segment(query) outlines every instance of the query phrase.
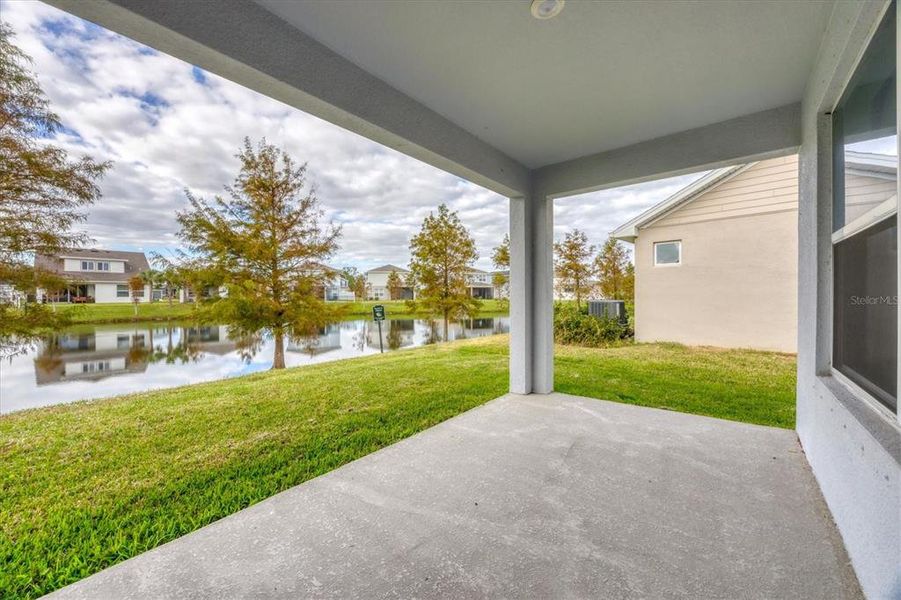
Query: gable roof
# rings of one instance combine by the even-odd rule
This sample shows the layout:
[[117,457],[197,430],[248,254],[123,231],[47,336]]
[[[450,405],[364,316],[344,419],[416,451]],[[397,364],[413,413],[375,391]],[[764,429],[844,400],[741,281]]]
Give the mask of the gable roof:
[[[125,283],[130,278],[150,268],[149,264],[143,252],[135,252],[95,249],[65,249],[57,255],[49,255],[39,254],[35,256],[34,265],[36,269],[83,281],[98,282]],[[119,273],[94,271],[73,273],[64,271],[64,258],[84,260],[111,260],[124,262],[124,273]]]
[[305,268],[312,270],[316,270],[320,271],[324,273],[340,273],[340,270],[324,263],[312,261],[305,265]]
[[54,258],[72,258],[92,260],[113,260],[140,263],[144,269],[149,267],[147,260],[143,252],[137,252],[97,249],[98,248],[83,248],[79,249],[73,248],[63,250]]
[[[646,226],[667,214],[681,207],[756,164],[750,163],[723,168],[712,171],[614,230],[611,235],[615,238],[623,241],[634,242],[638,235],[638,229]],[[897,158],[892,156],[845,150],[845,162],[849,169],[867,176],[894,179],[897,175]]]
[[405,269],[391,264],[388,264],[366,271],[366,274],[371,273],[389,273],[395,271],[406,273],[409,271]]
[[669,212],[689,202],[740,172],[745,170],[756,163],[750,163],[743,165],[732,166],[714,170],[710,172],[684,188],[625,223],[612,232],[613,237],[622,241],[633,242],[638,235],[638,229],[648,224]]

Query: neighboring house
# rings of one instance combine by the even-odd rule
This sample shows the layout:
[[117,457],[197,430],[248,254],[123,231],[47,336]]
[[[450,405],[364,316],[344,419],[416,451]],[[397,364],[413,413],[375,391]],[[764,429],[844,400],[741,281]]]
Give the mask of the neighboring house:
[[[790,156],[715,170],[612,232],[614,237],[634,244],[635,272],[635,329],[637,341],[672,341],[686,344],[752,348],[793,352],[797,349],[798,206],[798,157]],[[887,167],[870,155],[848,152],[845,160],[849,165],[847,187],[858,191],[850,205],[861,211],[894,195],[895,174],[891,165]]]
[[323,276],[323,299],[327,302],[353,302],[356,298],[353,292],[347,282],[347,279],[340,270],[322,263],[313,263],[309,266],[314,274]]
[[467,283],[472,297],[483,299],[491,299],[495,298],[495,287],[493,281],[493,274],[479,269],[472,268],[467,275]]
[[[35,268],[57,274],[72,282],[65,290],[53,291],[38,289],[36,295],[38,301],[70,302],[78,298],[100,303],[131,302],[133,297],[128,283],[131,278],[150,268],[145,255],[141,252],[130,252],[95,249],[65,250],[58,255],[36,255],[35,260]],[[149,301],[151,290],[148,284],[133,296],[141,301]]]
[[[204,300],[227,295],[227,289],[223,286],[207,286],[202,289],[199,299]],[[178,288],[178,301],[181,303],[188,303],[197,300],[198,296],[193,287],[189,285],[184,285]]]
[[348,281],[341,271],[327,265],[319,264],[319,267],[326,275],[324,290],[324,299],[327,301],[355,301],[355,293],[350,289]]
[[396,272],[400,276],[401,280],[405,285],[401,289],[401,299],[406,300],[414,298],[414,292],[413,288],[407,285],[407,279],[409,275],[409,271],[391,264],[387,264],[365,272],[366,281],[369,288],[369,299],[376,300],[391,300],[388,288],[388,277],[391,272]]
[[25,300],[25,295],[13,285],[8,283],[0,283],[0,304],[10,304],[16,306],[20,306]]
[[503,271],[493,271],[491,274],[491,280],[493,284],[498,276],[502,276],[503,280],[507,282],[499,286],[494,284],[493,297],[497,299],[509,299],[509,292],[510,270],[505,270]]

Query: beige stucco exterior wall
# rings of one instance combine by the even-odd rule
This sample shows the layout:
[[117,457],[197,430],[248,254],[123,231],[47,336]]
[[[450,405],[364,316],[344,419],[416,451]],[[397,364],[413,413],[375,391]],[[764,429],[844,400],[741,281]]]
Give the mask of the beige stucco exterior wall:
[[[753,348],[795,352],[797,347],[797,217],[798,202],[797,157],[791,156],[757,163],[706,193],[639,230],[635,245],[636,276],[635,337],[640,341],[673,341],[687,344]],[[677,266],[653,266],[653,242],[682,240],[682,263]]]

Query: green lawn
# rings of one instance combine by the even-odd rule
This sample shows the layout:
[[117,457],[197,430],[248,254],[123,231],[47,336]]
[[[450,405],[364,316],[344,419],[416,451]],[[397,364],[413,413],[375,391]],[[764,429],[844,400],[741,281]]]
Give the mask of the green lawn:
[[[141,321],[160,321],[190,318],[194,310],[193,303],[174,303],[170,305],[165,301],[139,304],[136,316],[133,304],[127,303],[105,303],[76,305],[68,304],[56,304],[57,310],[71,314],[74,323],[111,323]],[[344,318],[371,316],[372,307],[377,304],[385,305],[388,317],[395,316],[425,316],[420,313],[411,311],[404,301],[361,302],[336,302],[328,304],[339,311]],[[501,314],[506,312],[506,307],[495,300],[482,301],[481,314]]]
[[194,303],[181,303],[175,302],[171,305],[164,301],[147,303],[139,303],[136,316],[133,304],[127,303],[66,304],[56,304],[56,310],[71,315],[73,323],[110,323],[140,321],[163,321],[171,319],[182,319],[189,318],[194,310]]
[[[36,597],[163,543],[501,395],[507,390],[507,337],[497,336],[312,366],[99,401],[27,411],[0,417],[0,589],[5,597]],[[557,348],[557,389],[566,392],[791,428],[794,420],[794,357],[780,354],[687,348],[675,345],[637,345],[609,349]]]
[[561,392],[770,426],[793,428],[795,423],[795,355],[755,351],[689,347],[676,344],[638,344],[604,349],[557,346],[555,357],[555,389]]

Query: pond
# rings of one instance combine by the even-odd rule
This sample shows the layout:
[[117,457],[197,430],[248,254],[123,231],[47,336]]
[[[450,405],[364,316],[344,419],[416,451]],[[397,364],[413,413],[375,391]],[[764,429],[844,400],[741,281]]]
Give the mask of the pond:
[[[266,370],[271,368],[274,342],[267,338],[232,338],[227,326],[168,322],[79,326],[49,336],[25,351],[0,363],[0,414],[31,408],[228,378]],[[317,335],[286,343],[285,359],[287,368],[380,353],[378,326],[370,320],[350,320],[326,325]],[[387,352],[434,343],[443,338],[443,323],[421,319],[390,319],[382,323],[381,347]],[[448,337],[450,341],[509,332],[508,317],[482,317],[451,324]]]

